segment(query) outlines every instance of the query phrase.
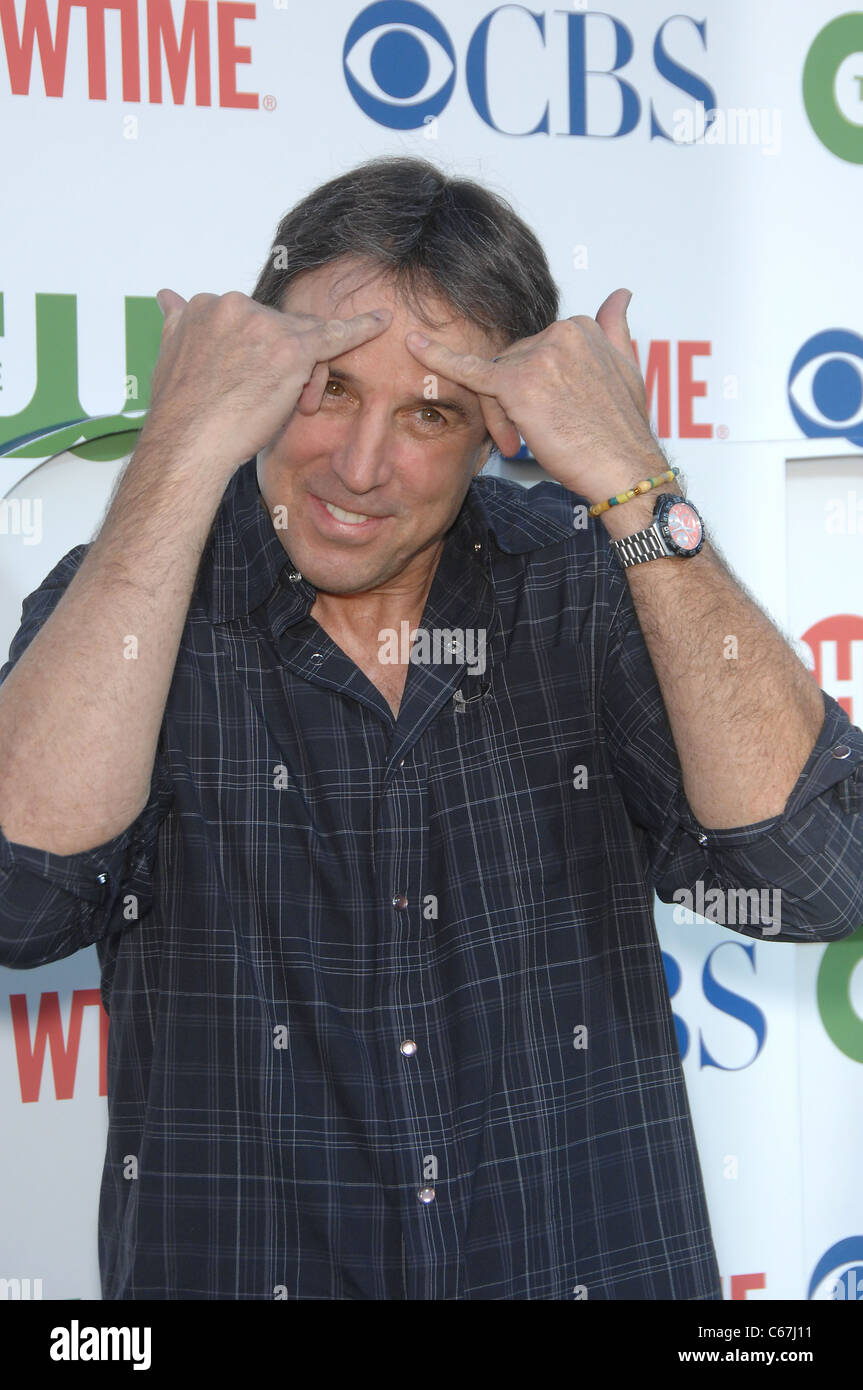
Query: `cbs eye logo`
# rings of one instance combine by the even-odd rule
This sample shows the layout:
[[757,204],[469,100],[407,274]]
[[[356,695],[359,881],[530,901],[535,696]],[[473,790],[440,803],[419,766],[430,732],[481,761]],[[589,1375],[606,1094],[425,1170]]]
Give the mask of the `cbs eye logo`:
[[428,9],[409,0],[380,0],[364,9],[356,18],[347,33],[343,53],[343,64],[346,81],[353,98],[364,112],[378,123],[400,130],[417,129],[443,110],[452,95],[456,72],[455,50],[447,31]]
[[863,1236],[856,1235],[837,1242],[821,1257],[812,1275],[807,1296],[809,1300],[863,1301]]
[[789,406],[796,422],[807,437],[841,437],[858,446],[863,446],[863,338],[848,330],[832,329],[814,335],[799,350],[791,365],[788,384]]

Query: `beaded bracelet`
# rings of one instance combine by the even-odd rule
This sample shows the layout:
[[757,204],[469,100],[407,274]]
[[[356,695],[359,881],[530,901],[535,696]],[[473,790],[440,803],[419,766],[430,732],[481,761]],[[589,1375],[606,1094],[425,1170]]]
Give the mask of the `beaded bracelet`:
[[665,472],[655,477],[641,481],[625,492],[592,505],[588,514],[592,517],[597,517],[612,506],[621,505],[636,496],[645,493],[664,482],[673,481],[680,471],[679,467],[671,467]]

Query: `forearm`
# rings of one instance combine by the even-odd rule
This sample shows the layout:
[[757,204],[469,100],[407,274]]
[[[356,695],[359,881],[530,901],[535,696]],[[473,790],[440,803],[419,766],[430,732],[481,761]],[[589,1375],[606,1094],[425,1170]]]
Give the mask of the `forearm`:
[[93,849],[127,828],[146,804],[164,711],[202,551],[227,484],[235,470],[279,436],[298,406],[311,415],[320,407],[329,361],[384,333],[393,316],[387,307],[336,320],[262,306],[239,292],[195,295],[189,303],[169,289],[159,295],[165,318],[159,355],[151,380],[151,406],[139,446],[122,479],[103,526],[66,591],[0,687],[0,824],[8,840],[63,855]]
[[227,480],[224,471],[215,470],[193,450],[146,438],[146,432],[124,473],[103,524],[64,594],[0,688],[0,824],[8,840],[65,855],[103,844],[128,826],[146,803],[161,723],[200,556]]
[[[626,574],[637,615],[659,683],[682,768],[684,788],[694,814],[705,828],[726,828],[753,823],[781,814],[823,724],[823,698],[811,675],[765,613],[740,587],[708,539],[699,555],[687,559],[665,558],[626,568]],[[657,489],[603,514],[600,521],[613,538],[624,536],[650,525]],[[680,491],[674,484],[658,490]]]

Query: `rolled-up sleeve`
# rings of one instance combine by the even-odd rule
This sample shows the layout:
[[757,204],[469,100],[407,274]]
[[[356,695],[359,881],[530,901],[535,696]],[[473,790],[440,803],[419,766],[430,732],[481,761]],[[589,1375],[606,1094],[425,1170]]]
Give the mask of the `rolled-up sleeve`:
[[[113,931],[134,929],[152,908],[154,874],[159,829],[173,801],[173,786],[160,748],[155,759],[147,803],[133,822],[116,837],[86,852],[59,855],[10,841],[0,828],[0,964],[10,968],[30,968],[58,960],[96,942]],[[56,605],[87,551],[80,545],[63,557],[35,592],[24,601],[21,624],[10,647],[9,659],[0,670],[1,685]]]
[[[642,845],[649,880],[661,901],[690,904],[699,915],[722,923],[743,934],[767,940],[816,942],[843,939],[863,923],[863,734],[833,697],[822,690],[824,717],[819,735],[780,815],[754,824],[722,829],[705,828],[697,820],[685,794],[680,764],[660,689],[629,592],[621,597],[610,640],[602,685],[601,717],[617,782]],[[745,893],[753,904],[757,892],[763,908],[740,921]],[[772,732],[781,741],[781,720]]]

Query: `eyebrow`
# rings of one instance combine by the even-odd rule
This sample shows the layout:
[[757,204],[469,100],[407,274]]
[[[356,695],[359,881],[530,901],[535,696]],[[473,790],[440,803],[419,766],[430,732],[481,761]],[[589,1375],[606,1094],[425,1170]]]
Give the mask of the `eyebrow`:
[[[475,418],[475,414],[462,402],[452,398],[416,396],[407,400],[404,405],[408,407],[429,408],[452,411],[466,422],[471,423]],[[357,384],[358,378],[350,372],[335,368],[329,368],[329,378],[340,380],[353,385]]]

